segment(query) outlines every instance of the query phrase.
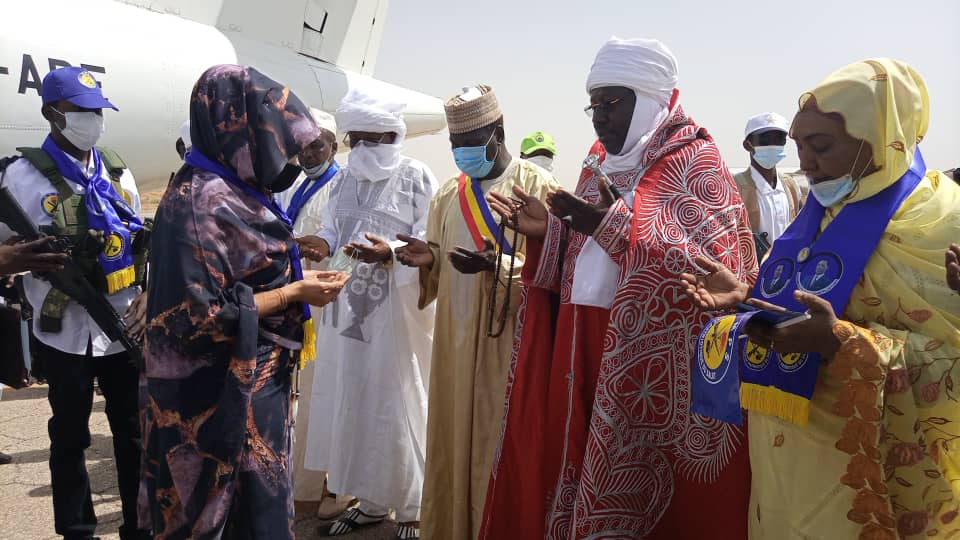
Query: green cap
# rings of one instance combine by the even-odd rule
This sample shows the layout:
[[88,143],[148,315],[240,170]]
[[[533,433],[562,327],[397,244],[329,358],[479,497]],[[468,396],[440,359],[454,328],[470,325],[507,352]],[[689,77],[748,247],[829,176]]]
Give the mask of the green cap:
[[534,131],[525,137],[521,143],[521,154],[528,155],[537,150],[546,150],[555,155],[556,149],[554,138],[550,135],[542,131]]

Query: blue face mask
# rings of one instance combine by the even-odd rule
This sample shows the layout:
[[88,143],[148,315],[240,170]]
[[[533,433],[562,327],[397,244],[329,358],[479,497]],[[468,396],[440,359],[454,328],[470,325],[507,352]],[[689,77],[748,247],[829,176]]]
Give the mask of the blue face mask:
[[483,178],[487,176],[493,168],[497,157],[499,153],[499,146],[498,144],[497,153],[492,161],[486,158],[488,144],[493,138],[496,132],[493,132],[485,145],[480,146],[462,147],[454,148],[453,151],[454,158],[457,166],[463,173],[472,178]]
[[849,195],[853,191],[855,184],[852,175],[848,174],[839,178],[831,180],[823,181],[810,185],[810,192],[823,207],[830,207],[839,202]]
[[[810,182],[810,192],[821,205],[826,208],[830,207],[838,203],[844,199],[854,190],[856,183],[853,177],[853,169],[848,174],[831,180],[821,181],[816,183]],[[863,148],[863,143],[862,141],[854,161],[854,167],[859,158],[861,152]],[[862,174],[870,164],[869,160],[861,173]]]
[[772,169],[781,161],[786,157],[785,146],[758,146],[754,148],[754,153],[753,158],[760,167],[768,170]]

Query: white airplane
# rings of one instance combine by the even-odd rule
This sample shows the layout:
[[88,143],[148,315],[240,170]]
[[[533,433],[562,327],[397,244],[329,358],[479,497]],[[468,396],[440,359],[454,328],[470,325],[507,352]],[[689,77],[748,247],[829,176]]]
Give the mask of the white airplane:
[[438,132],[446,127],[440,99],[372,79],[389,0],[91,0],[3,1],[4,29],[0,37],[0,156],[13,155],[17,146],[39,146],[50,127],[40,114],[40,85],[45,73],[65,65],[83,65],[99,79],[105,94],[121,111],[105,111],[106,132],[100,144],[116,149],[131,168],[142,191],[162,189],[180,163],[174,147],[181,125],[189,116],[189,95],[198,77],[211,65],[229,63],[248,65],[289,86],[307,105],[332,113],[349,89],[356,86],[378,86],[408,104],[405,114],[409,137]]

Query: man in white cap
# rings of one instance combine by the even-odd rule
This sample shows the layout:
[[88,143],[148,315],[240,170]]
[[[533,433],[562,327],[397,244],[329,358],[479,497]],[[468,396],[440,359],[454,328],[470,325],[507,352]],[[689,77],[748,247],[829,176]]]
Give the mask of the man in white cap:
[[[337,128],[333,115],[312,107],[311,113],[321,132],[319,137],[298,156],[303,172],[290,188],[280,193],[275,197],[294,224],[294,232],[304,255],[303,268],[314,270],[325,269],[326,264],[313,262],[307,257],[315,252],[319,239],[316,235],[322,224],[322,213],[328,201],[331,183],[341,168],[334,158],[338,148],[336,136]],[[333,494],[326,490],[326,472],[309,470],[303,467],[315,364],[308,361],[300,371],[299,380],[300,394],[295,421],[295,439],[293,455],[294,467],[294,499],[299,502],[320,502],[317,513],[321,519],[331,519],[340,515],[355,503],[355,499],[346,494]],[[322,313],[322,308],[314,307],[314,313]]]
[[495,207],[517,221],[521,233],[540,238],[539,266],[528,281],[526,310],[517,326],[521,329],[499,463],[493,474],[481,538],[541,539],[620,538],[670,539],[685,538],[741,539],[746,537],[749,470],[745,433],[738,427],[693,414],[690,409],[691,360],[703,317],[683,297],[676,269],[694,267],[697,255],[717,258],[742,277],[756,272],[752,238],[736,187],[707,131],[695,124],[678,103],[676,58],[657,39],[610,39],[599,51],[585,83],[591,102],[586,109],[602,147],[591,151],[604,158],[599,173],[586,169],[574,194],[561,190],[547,196],[547,208],[518,189],[513,193],[526,203],[519,211],[502,198]]
[[[396,252],[401,263],[420,268],[420,306],[436,300],[436,322],[433,351],[434,363],[430,379],[430,403],[427,448],[428,459],[423,498],[423,537],[448,540],[474,540],[478,535],[491,464],[502,424],[504,397],[526,246],[525,238],[498,234],[498,221],[484,198],[491,193],[510,194],[514,186],[541,198],[556,185],[551,175],[538,166],[511,156],[505,141],[502,111],[491,87],[479,84],[446,101],[445,108],[453,155],[461,174],[447,181],[432,200],[426,242],[404,236],[410,243]],[[497,243],[504,256],[497,258]]]
[[767,112],[751,117],[747,122],[743,147],[751,156],[751,166],[734,177],[746,208],[755,238],[758,260],[762,258],[769,246],[782,234],[797,215],[806,197],[805,184],[800,184],[792,174],[778,171],[777,166],[786,156],[785,146],[789,127],[785,118],[775,113]]
[[325,306],[317,332],[319,358],[313,383],[305,462],[307,468],[327,471],[330,491],[357,496],[361,504],[320,530],[324,536],[338,536],[383,521],[392,509],[400,526],[398,539],[419,538],[419,519],[426,447],[427,383],[429,379],[433,324],[433,309],[417,310],[419,287],[417,270],[396,263],[393,249],[406,243],[386,240],[398,234],[425,239],[430,201],[438,186],[433,173],[423,164],[400,153],[406,129],[402,114],[405,104],[392,102],[388,96],[360,88],[351,90],[336,109],[336,120],[350,148],[348,163],[331,186],[329,201],[323,210],[317,254],[321,258],[332,254],[330,267],[352,273],[340,300]]

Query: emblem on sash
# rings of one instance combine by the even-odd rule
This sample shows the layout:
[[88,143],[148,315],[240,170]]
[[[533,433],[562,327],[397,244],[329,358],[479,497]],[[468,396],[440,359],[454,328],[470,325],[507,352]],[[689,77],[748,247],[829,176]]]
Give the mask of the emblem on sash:
[[701,333],[698,345],[700,351],[698,367],[703,378],[710,384],[716,384],[724,378],[732,363],[728,348],[728,342],[731,338],[730,333],[735,319],[734,315],[711,320]]
[[833,289],[841,280],[843,273],[843,265],[839,257],[831,253],[818,253],[801,266],[797,279],[800,288],[813,294],[822,295]]
[[782,258],[766,266],[761,276],[761,284],[760,289],[761,295],[765,298],[772,298],[778,295],[792,282],[795,272],[795,264],[790,258]]
[[759,371],[765,369],[769,362],[770,355],[767,348],[753,341],[748,341],[745,350],[745,358],[746,362],[744,364],[747,368]]
[[106,238],[103,251],[106,259],[113,260],[119,258],[123,251],[123,239],[118,233],[110,233]]

